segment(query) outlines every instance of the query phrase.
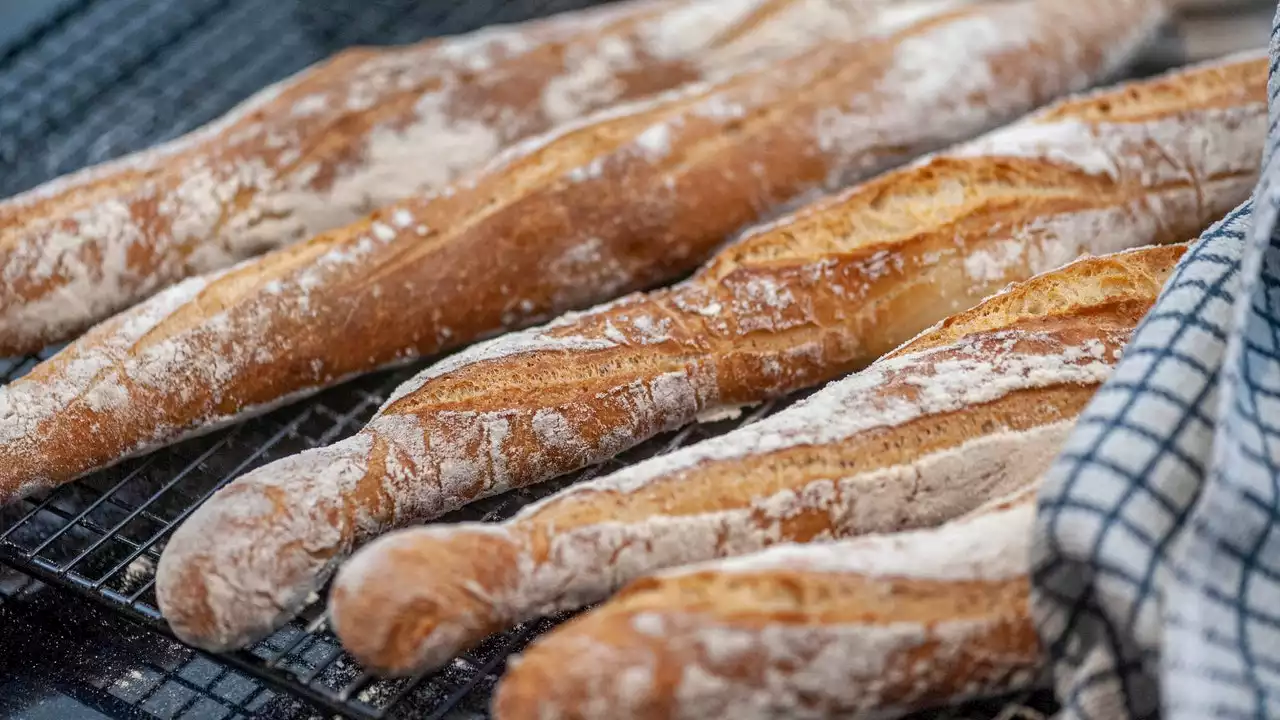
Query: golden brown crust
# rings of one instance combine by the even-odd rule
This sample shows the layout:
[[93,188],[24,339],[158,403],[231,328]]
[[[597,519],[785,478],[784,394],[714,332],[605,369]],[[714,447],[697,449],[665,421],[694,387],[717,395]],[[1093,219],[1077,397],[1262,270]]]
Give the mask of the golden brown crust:
[[[745,657],[729,667],[708,662],[709,650],[664,638],[653,638],[635,630],[638,616],[609,610],[606,606],[538,641],[513,667],[501,683],[495,701],[495,716],[503,720],[579,720],[596,719],[695,720],[716,706],[736,708],[740,719],[786,716],[785,701],[763,699],[755,712],[740,708],[743,700],[731,693],[682,694],[701,704],[687,710],[680,705],[681,681],[695,667],[710,665],[709,674],[730,689],[768,687],[766,676],[788,673],[786,664]],[[1024,582],[961,584],[932,582],[913,590],[930,593],[948,621],[972,624],[961,647],[947,646],[945,639],[931,638],[884,661],[877,672],[884,673],[873,703],[814,701],[804,704],[802,717],[881,717],[1024,688],[1034,681],[1040,659],[1037,635],[1024,609],[1028,589]],[[712,626],[743,635],[777,623],[825,625],[822,619],[806,617],[744,617],[726,613],[691,614],[676,621],[661,617],[674,633]],[[848,656],[830,658],[829,682],[874,684],[876,678],[859,675],[852,657],[872,649],[851,641]],[[628,675],[638,676],[652,672],[652,683],[637,691],[617,688]],[[876,589],[888,600],[912,590],[897,583]],[[883,707],[903,709],[886,715],[874,715]],[[585,655],[591,657],[591,667],[575,660]],[[602,713],[602,696],[608,699],[611,709]],[[946,655],[945,663],[933,663],[936,655]],[[872,710],[855,709],[860,704],[871,704]],[[952,602],[962,607],[951,611]]]
[[[670,374],[705,377],[714,385],[699,402],[728,405],[755,402],[835,377],[891,350],[949,310],[966,308],[1007,283],[1047,268],[1030,252],[975,282],[966,265],[1049,217],[1076,217],[1132,206],[1132,227],[1135,244],[1184,241],[1241,200],[1254,173],[1242,166],[1202,178],[1199,182],[1144,183],[1133,171],[1114,179],[1047,159],[942,156],[923,165],[890,173],[836,199],[815,204],[778,229],[762,232],[722,251],[689,283],[625,300],[544,332],[545,338],[619,338],[613,347],[548,349],[474,362],[431,377],[419,390],[398,400],[388,411],[423,419],[458,410],[526,412],[509,404],[510,394],[536,386],[539,401],[526,411],[561,413],[586,447],[602,447],[601,452],[571,456],[567,464],[548,463],[535,444],[513,443],[511,475],[533,481],[597,461],[617,451],[605,439],[619,428],[633,428],[636,441],[668,426],[651,420],[632,423],[632,410],[615,391],[638,379]],[[1219,124],[1223,139],[1236,136],[1252,150],[1252,130],[1262,116],[1266,63],[1261,58],[1158,78],[1159,102],[1144,119],[1166,121],[1208,110],[1253,108],[1245,131],[1233,117]],[[1143,83],[1089,96],[1087,107],[1106,106],[1110,98],[1146,97]],[[1155,148],[1136,149],[1134,167],[1164,163]],[[760,294],[765,287],[801,300],[783,306]],[[1191,200],[1171,208],[1144,201],[1180,196]],[[575,400],[594,395],[593,407],[581,408]],[[1041,122],[1065,117],[1056,107]],[[1093,113],[1078,101],[1070,101],[1086,117]],[[851,296],[861,301],[856,313],[848,307]],[[1088,238],[1079,238],[1079,249],[1092,249]],[[962,191],[959,202],[938,202]],[[654,337],[653,325],[665,324],[661,336]],[[591,377],[581,377],[580,366],[591,367]],[[1169,97],[1179,88],[1182,107]],[[1145,215],[1155,222],[1149,229],[1141,224]],[[1253,151],[1239,154],[1252,164]],[[1205,191],[1217,183],[1231,187]],[[1102,240],[1125,246],[1117,237]]]
[[[619,613],[597,618],[595,612],[539,641],[512,669],[500,684],[494,703],[495,717],[504,720],[628,720],[697,720],[718,707],[734,707],[742,720],[790,716],[798,711],[778,701],[761,700],[762,707],[752,712],[737,707],[742,701],[730,693],[692,698],[705,704],[686,711],[678,704],[680,680],[693,667],[706,662],[707,650],[652,638],[634,630],[637,618]],[[875,707],[887,706],[896,710],[887,714],[852,710],[849,703],[810,701],[797,716],[809,718],[891,717],[916,710],[1023,689],[1034,681],[1040,659],[1036,633],[1025,613],[1014,611],[1002,616],[999,612],[1026,600],[1026,588],[1009,583],[998,587],[981,586],[972,590],[971,606],[981,611],[961,648],[952,648],[935,638],[883,662],[885,678],[877,689]],[[766,673],[787,673],[785,664],[762,662],[751,657],[738,661],[737,668],[716,667],[721,683],[734,688],[764,688]],[[872,680],[854,673],[852,659],[833,659],[829,676],[832,683]],[[645,678],[652,667],[652,682],[633,695],[615,687],[630,674]],[[714,623],[712,619],[695,615],[670,624],[677,633],[686,622],[691,630]],[[731,632],[746,632],[757,622],[724,622]],[[933,655],[947,653],[946,664],[931,665]],[[573,660],[591,652],[592,668]],[[849,642],[853,656],[867,648]],[[610,710],[603,710],[602,696],[609,698]],[[959,595],[953,583],[945,590]]]
[[[500,413],[506,428],[502,483],[526,484],[599,461],[659,431],[683,424],[709,405],[754,402],[835,377],[892,348],[953,307],[963,307],[1045,263],[1028,250],[976,283],[968,272],[969,262],[1051,217],[1082,218],[1082,226],[1059,239],[1074,250],[1186,239],[1243,198],[1250,182],[1257,126],[1263,122],[1262,87],[1214,89],[1222,69],[1210,66],[1179,74],[1189,104],[1133,131],[1154,135],[1158,122],[1194,116],[1194,109],[1218,109],[1222,95],[1243,96],[1250,118],[1247,130],[1230,117],[1220,125],[1224,139],[1237,133],[1243,143],[1237,166],[1200,186],[1144,184],[1140,169],[1166,163],[1163,147],[1135,150],[1136,160],[1116,177],[1087,173],[1044,158],[939,157],[926,164],[891,173],[841,197],[807,209],[797,219],[726,249],[688,284],[628,299],[541,332],[540,337],[610,339],[605,348],[545,347],[451,367],[389,405],[386,414],[414,418],[425,436],[456,428],[461,413]],[[1080,265],[1079,291],[1085,296],[1106,289],[1113,305],[1088,311],[1130,323],[1142,312],[1181,250],[1169,248]],[[980,329],[1014,324],[1015,318],[1042,315],[1048,301],[1059,301],[1052,276],[1031,281],[978,310],[952,319],[928,341],[939,345]],[[636,402],[634,388],[664,377],[690,377],[689,402],[676,407]],[[1091,213],[1115,209],[1127,220],[1100,238],[1086,219]],[[558,443],[537,433],[538,419],[554,416],[571,442]],[[1189,202],[1171,207],[1149,200],[1182,191]],[[482,458],[490,452],[480,435],[464,452]],[[1093,104],[1132,94],[1126,87],[1093,96]],[[468,485],[467,498],[482,494],[498,476]],[[783,306],[758,290],[763,287],[796,300]],[[510,398],[535,389],[536,402],[512,405]],[[1261,58],[1237,62],[1248,69],[1266,65]]]
[[[548,562],[552,537],[567,530],[605,523],[637,523],[656,516],[689,516],[733,508],[738,498],[765,498],[827,479],[849,477],[909,463],[923,456],[953,448],[995,426],[1014,433],[1074,418],[1094,394],[1093,386],[1066,385],[1014,392],[996,401],[958,411],[926,416],[896,426],[873,429],[836,445],[797,446],[704,464],[693,469],[658,478],[637,489],[567,494],[558,502],[541,505],[521,519],[516,529],[527,538],[534,563]],[[832,532],[832,520],[822,507],[789,516],[783,526],[786,540],[808,542]],[[887,513],[876,523],[885,532],[904,529],[905,519]],[[770,522],[761,511],[755,520],[763,531]],[[896,387],[885,396],[902,395],[908,388]],[[434,554],[423,549],[423,560]],[[424,570],[436,562],[423,562]]]
[[[614,273],[608,281],[647,284],[691,263],[689,244],[711,245],[719,235],[691,219],[693,208],[676,206],[674,215],[655,191],[678,158],[654,168],[639,154],[612,154],[650,126],[679,114],[711,91],[694,91],[571,131],[443,195],[425,196],[386,207],[355,223],[214,276],[190,280],[191,293],[178,288],[100,326],[7,391],[59,381],[81,357],[121,339],[123,325],[155,313],[159,323],[121,345],[136,358],[176,340],[190,351],[224,359],[232,376],[185,383],[183,397],[172,397],[183,368],[164,368],[163,385],[149,387],[108,366],[127,395],[140,401],[121,423],[117,408],[72,401],[33,432],[52,439],[82,433],[84,426],[119,426],[85,444],[60,442],[45,452],[27,452],[2,483],[1,501],[30,481],[57,484],[114,461],[157,435],[166,438],[350,375],[382,367],[414,354],[429,354],[502,327],[584,301],[577,294],[609,291],[569,267],[571,277],[528,271],[573,250],[584,229],[612,225],[609,240],[617,265],[600,265],[596,271]],[[778,162],[778,185],[799,184],[820,172],[818,161]],[[597,177],[574,182],[562,176],[598,158],[615,158]],[[716,193],[748,200],[759,196],[743,183],[729,189],[722,183],[693,199],[709,201]],[[720,235],[745,222],[749,202],[727,206]],[[689,133],[688,144],[707,141],[719,132],[715,122],[705,121]],[[238,346],[258,343],[285,349],[238,360]],[[744,161],[728,149],[718,168],[745,173]],[[221,315],[236,333],[210,332],[207,321]],[[779,84],[763,77],[757,84],[765,94],[781,92]],[[374,242],[379,228],[395,229],[392,242]],[[504,288],[521,288],[518,305]],[[405,212],[413,221],[395,222]],[[285,295],[271,293],[273,282]]]
[[1212,63],[1202,68],[1194,82],[1187,83],[1174,73],[1148,82],[1128,85],[1122,94],[1107,93],[1088,95],[1059,104],[1044,118],[1049,122],[1070,117],[1077,117],[1092,121],[1141,122],[1167,114],[1195,110],[1228,109],[1255,98],[1255,87],[1267,84],[1268,65],[1256,62],[1239,62],[1239,56],[1232,61]]
[[[495,714],[504,720],[677,719],[704,717],[712,707],[734,718],[795,717],[880,717],[1024,687],[1035,679],[1040,661],[1039,643],[1027,612],[1026,554],[1029,506],[1025,499],[1009,508],[987,510],[987,520],[999,523],[989,537],[976,540],[989,562],[932,579],[926,574],[942,544],[975,541],[964,536],[969,517],[932,530],[846,541],[827,547],[783,549],[789,568],[761,553],[762,568],[752,569],[750,556],[724,566],[712,563],[684,571],[636,580],[611,601],[539,639],[524,655],[512,661],[495,698]],[[1010,576],[983,576],[1003,565],[1022,567]],[[858,557],[875,552],[874,562],[860,566]],[[814,568],[804,565],[811,555],[820,560]]]
[[[1186,245],[1148,248],[1086,259],[1022,283],[939,325],[861,374],[826,387],[804,403],[737,432],[560,492],[498,525],[457,525],[404,530],[375,541],[340,569],[331,593],[330,616],[344,646],[367,666],[398,676],[441,662],[491,633],[540,614],[598,601],[620,584],[651,570],[712,558],[731,557],[782,542],[804,542],[925,527],[943,522],[1031,481],[1055,454],[1056,445],[1120,354],[1124,342],[1155,299]],[[732,592],[722,588],[719,607],[732,607]]]
[[[707,555],[691,554],[686,561],[731,556],[747,549],[739,536],[746,532],[757,535],[761,547],[777,542],[807,542],[845,535],[854,528],[833,519],[835,507],[855,507],[858,503],[852,492],[778,520],[758,501],[822,486],[823,481],[909,465],[918,458],[946,451],[995,427],[1013,433],[1073,419],[1094,394],[1095,386],[1063,385],[1038,390],[1016,392],[994,402],[870,431],[838,444],[794,447],[715,462],[657,478],[627,493],[610,489],[566,494],[505,526],[505,534],[464,526],[420,536],[392,536],[376,546],[378,571],[340,571],[330,596],[330,615],[345,648],[367,667],[399,676],[442,662],[484,638],[540,613],[544,603],[557,598],[531,597],[509,602],[494,599],[516,596],[530,581],[518,568],[560,565],[564,547],[556,541],[577,532],[585,539],[606,527],[646,526],[657,518],[683,518],[685,526],[710,521],[716,514],[742,510],[743,515]],[[930,511],[885,508],[881,515],[856,525],[859,532],[893,532],[935,522],[965,508],[953,505]],[[595,582],[579,582],[560,589],[574,592],[574,600],[557,602],[570,607],[600,599]],[[975,503],[989,496],[993,486],[975,484],[966,491]],[[663,542],[660,532],[656,537],[640,536],[637,542]],[[628,579],[634,571],[628,569],[607,585]],[[681,525],[672,522],[666,533],[677,534]],[[625,546],[598,555],[621,555]],[[647,569],[664,565],[655,561],[644,564]]]
[[1145,313],[1151,299],[1156,296],[1187,248],[1186,243],[1147,248],[1084,259],[1071,266],[1072,282],[1063,284],[1058,273],[1043,274],[1012,286],[972,309],[951,316],[889,354],[890,357],[948,344],[968,334],[1027,323],[1039,324],[1060,322],[1064,316],[1077,317],[1086,310],[1082,299],[1106,296],[1113,299],[1107,306],[1090,312],[1120,313],[1126,323],[1133,324]]

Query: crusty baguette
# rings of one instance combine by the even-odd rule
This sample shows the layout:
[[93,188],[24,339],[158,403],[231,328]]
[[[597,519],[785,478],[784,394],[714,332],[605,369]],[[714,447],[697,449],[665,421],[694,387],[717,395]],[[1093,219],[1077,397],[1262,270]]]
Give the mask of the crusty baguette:
[[888,718],[929,707],[1024,689],[1043,680],[1040,645],[1028,611],[1028,575],[1034,493],[1027,490],[936,528],[856,538],[835,543],[776,547],[757,554],[695,566],[635,581],[609,602],[545,636],[512,662],[494,700],[497,720],[699,720],[718,716],[735,720]]
[[448,182],[490,160],[504,146],[609,105],[726,73],[747,63],[787,57],[829,38],[852,39],[902,19],[871,11],[881,0],[640,0],[393,49],[353,49],[256,94],[219,121],[165,145],[52,182],[0,204],[0,356],[31,351],[67,337],[183,277],[224,267],[251,255],[354,221],[374,208]]
[[[237,409],[263,401],[243,388],[279,397],[284,391],[379,364],[555,310],[580,305],[694,268],[730,231],[787,197],[839,174],[863,175],[948,136],[967,135],[1002,116],[1108,73],[1138,48],[1162,10],[1147,0],[1036,0],[998,3],[932,17],[885,41],[826,48],[712,92],[687,93],[660,110],[631,111],[528,154],[529,161],[416,209],[447,211],[497,197],[493,211],[470,216],[462,227],[434,214],[426,224],[455,230],[432,241],[393,242],[417,227],[408,212],[400,224],[394,211],[380,225],[392,242],[364,239],[356,267],[340,252],[332,275],[306,271],[321,286],[301,296],[311,304],[292,311],[273,296],[269,314],[241,303],[252,328],[222,333],[216,347],[257,347],[254,337],[289,338],[288,366],[270,351],[264,364],[228,362],[225,374],[235,376]],[[206,647],[232,647],[271,629],[301,605],[352,548],[382,531],[501,489],[501,483],[469,485],[478,474],[465,464],[480,443],[501,444],[500,432],[428,435],[405,423],[406,434],[393,441],[374,430],[327,452],[303,454],[236,482],[191,517],[170,543],[157,580],[160,602],[172,626],[184,639]],[[54,439],[12,476],[25,479],[85,469],[121,450],[70,451]],[[227,288],[279,288],[257,272],[214,280],[203,307],[198,299],[177,314],[177,329],[217,309]],[[153,406],[172,418],[173,398],[151,400],[134,385],[127,392],[129,436],[156,425]],[[82,401],[46,425],[81,436],[89,406]],[[456,460],[417,466],[427,445],[456,448]],[[93,421],[118,423],[118,408],[93,413]],[[529,198],[503,198],[514,189],[533,192]],[[626,140],[631,144],[610,155],[607,148]],[[295,368],[303,378],[285,377],[284,367]],[[577,185],[546,178],[583,178]]]
[[777,542],[801,542],[935,525],[1026,484],[1047,466],[1074,418],[1112,367],[1135,324],[1148,309],[1185,246],[1174,245],[1085,259],[1017,286],[941,324],[857,374],[830,385],[790,409],[736,431],[568,489],[529,507],[505,523],[429,526],[401,531],[377,540],[351,558],[335,578],[329,609],[335,629],[346,648],[368,666],[395,675],[440,663],[493,632],[525,619],[594,602],[629,580],[654,569],[750,552]]

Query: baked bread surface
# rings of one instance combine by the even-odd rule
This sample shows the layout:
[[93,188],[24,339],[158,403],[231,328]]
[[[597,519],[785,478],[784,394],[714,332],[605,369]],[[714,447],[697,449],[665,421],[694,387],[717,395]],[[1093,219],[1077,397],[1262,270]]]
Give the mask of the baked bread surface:
[[564,490],[497,524],[433,525],[391,533],[362,549],[339,570],[330,596],[330,617],[343,645],[367,666],[392,674],[405,674],[442,663],[489,634],[521,621],[598,601],[630,580],[659,569],[752,552],[782,542],[809,542],[935,526],[1030,484],[1050,464],[1076,417],[1115,364],[1133,328],[1148,310],[1186,246],[1173,244],[1084,259],[1025,282],[941,323],[863,371],[832,384],[784,411],[728,434]]
[[699,565],[635,581],[611,601],[539,639],[524,655],[512,659],[495,698],[495,716],[503,720],[589,720],[740,718],[888,718],[925,708],[1026,689],[1041,677],[1040,645],[1027,611],[1030,532],[1034,513],[1033,492],[1022,492],[936,528],[858,538],[830,544],[779,547],[759,554]]

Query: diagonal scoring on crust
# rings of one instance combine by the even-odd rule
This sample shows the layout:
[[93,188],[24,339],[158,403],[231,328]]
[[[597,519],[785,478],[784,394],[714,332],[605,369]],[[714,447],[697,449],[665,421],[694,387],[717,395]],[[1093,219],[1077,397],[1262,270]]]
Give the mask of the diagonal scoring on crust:
[[[1074,418],[1117,359],[1129,334],[1150,306],[1186,246],[1168,246],[1085,259],[1017,286],[923,335],[909,347],[771,417],[728,434],[564,490],[499,525],[432,526],[400,532],[374,542],[341,568],[329,607],[339,636],[363,663],[398,674],[441,662],[489,633],[528,618],[593,602],[628,580],[655,569],[750,552],[780,542],[807,542],[872,532],[888,532],[937,524],[1023,485],[1048,464]],[[1039,312],[1027,312],[1025,298],[1040,298]]]

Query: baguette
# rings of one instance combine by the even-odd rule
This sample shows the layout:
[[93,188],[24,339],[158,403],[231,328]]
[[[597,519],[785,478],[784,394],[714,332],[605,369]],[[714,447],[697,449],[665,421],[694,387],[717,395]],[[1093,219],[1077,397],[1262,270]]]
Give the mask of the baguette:
[[[330,377],[344,374],[325,359],[339,353],[352,362],[343,371],[370,367],[445,344],[447,329],[455,342],[552,310],[579,306],[693,269],[731,229],[759,216],[763,209],[842,172],[863,175],[948,136],[967,135],[1001,117],[1113,70],[1141,44],[1161,10],[1148,0],[1117,2],[1065,0],[1036,0],[985,5],[930,17],[887,41],[827,48],[708,94],[684,95],[661,113],[628,111],[603,125],[614,134],[580,132],[540,152],[514,181],[511,173],[493,175],[502,188],[536,186],[538,177],[603,173],[626,168],[603,182],[551,185],[574,200],[572,205],[542,196],[537,204],[511,202],[424,251],[421,242],[371,246],[361,270],[329,284],[342,304],[313,289],[306,322],[289,325],[277,305],[268,316],[272,337],[305,338],[315,346],[293,341],[289,356],[296,365],[317,360]],[[158,578],[158,597],[172,628],[187,641],[213,649],[237,646],[270,630],[300,607],[352,548],[386,529],[459,506],[480,494],[502,490],[502,483],[472,484],[468,456],[481,444],[503,444],[496,424],[491,434],[424,434],[410,424],[393,443],[375,429],[330,450],[296,456],[235,482],[193,515],[171,541]],[[91,453],[50,444],[35,469],[29,460],[14,476],[47,478],[50,465],[63,473]],[[635,137],[634,150],[609,154],[598,148],[566,158],[576,140],[604,140]],[[483,178],[478,187],[442,199],[445,208],[498,192]],[[417,465],[427,445],[452,448],[456,461]],[[54,425],[80,436],[86,424],[62,411]],[[279,361],[265,375],[272,397],[283,395]],[[359,311],[343,312],[353,304],[353,275],[372,287],[359,295]],[[109,459],[120,450],[118,444],[77,469]],[[151,403],[129,417],[131,437]],[[396,336],[415,338],[414,346],[388,342],[393,323]],[[245,388],[258,379],[250,368],[236,378]],[[398,290],[396,301],[378,299],[380,286]],[[263,288],[261,274],[242,279]],[[733,107],[754,107],[735,120]],[[254,404],[238,393],[238,409]],[[653,170],[649,157],[668,157]],[[386,341],[386,355],[370,357]],[[209,536],[229,539],[211,546]],[[532,212],[549,204],[555,212]],[[329,321],[316,320],[319,307]]]
[[505,523],[428,526],[401,531],[377,540],[351,558],[335,578],[328,611],[343,645],[368,667],[394,676],[439,664],[493,632],[530,618],[595,602],[629,580],[656,569],[751,552],[778,542],[804,542],[936,525],[1027,484],[1052,461],[1074,418],[1109,372],[1134,326],[1149,308],[1185,245],[1149,248],[1080,261],[1017,286],[945,322],[860,373],[830,385],[789,409],[736,431],[568,489],[527,508]]
[[497,720],[697,720],[720,717],[748,720],[768,718],[890,718],[929,707],[1021,690],[1043,681],[1041,650],[1028,610],[1028,574],[1034,492],[1026,491],[936,528],[822,544],[777,547],[755,555],[714,562],[638,580],[605,605],[539,639],[526,653],[513,659],[494,699]]
[[902,20],[872,11],[878,0],[640,0],[393,49],[353,49],[256,94],[220,120],[166,145],[59,179],[0,204],[0,356],[30,352],[70,336],[183,277],[222,268],[251,255],[355,221],[373,209],[427,188],[438,188],[490,160],[500,148],[600,108],[741,68],[746,60],[774,61],[810,48],[826,39],[848,39],[883,31],[882,23]]

